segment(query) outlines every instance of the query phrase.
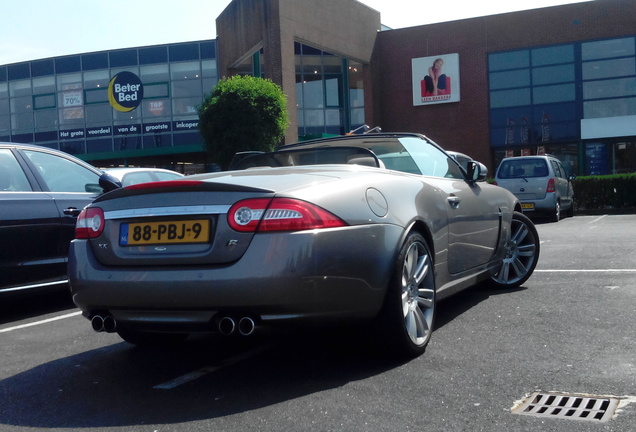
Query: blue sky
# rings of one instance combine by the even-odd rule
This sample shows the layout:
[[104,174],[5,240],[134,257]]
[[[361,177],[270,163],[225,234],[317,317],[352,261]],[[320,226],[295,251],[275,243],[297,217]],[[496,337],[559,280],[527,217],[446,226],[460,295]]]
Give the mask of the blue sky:
[[[2,3],[2,24],[0,28],[0,65],[70,54],[167,43],[212,39],[216,37],[215,20],[231,0],[181,0],[173,2],[149,0],[11,0]],[[426,13],[420,0],[359,0],[381,13],[383,24],[393,28],[400,28],[514,11],[577,2],[570,0],[508,0],[501,2],[466,0],[444,0],[445,7],[436,9],[434,13]],[[426,0],[430,5],[436,2]]]

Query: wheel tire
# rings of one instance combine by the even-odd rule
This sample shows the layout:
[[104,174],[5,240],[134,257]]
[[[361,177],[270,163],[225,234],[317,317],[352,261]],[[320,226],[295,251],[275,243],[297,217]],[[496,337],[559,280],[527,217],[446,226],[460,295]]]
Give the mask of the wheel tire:
[[515,288],[523,284],[532,274],[535,268],[539,258],[540,248],[540,243],[538,233],[532,221],[526,216],[519,212],[514,212],[510,229],[510,237],[507,241],[504,247],[506,252],[500,267],[495,275],[490,278],[492,282],[497,288],[508,289]]
[[379,317],[379,324],[386,341],[398,355],[411,358],[423,354],[430,339],[433,328],[436,300],[435,282],[432,255],[425,239],[419,233],[411,233],[405,241],[396,260],[393,278],[388,288],[383,309]]
[[126,342],[142,347],[165,347],[177,345],[183,342],[188,337],[188,333],[166,333],[146,332],[128,329],[117,330],[118,335]]
[[561,218],[561,208],[560,203],[557,199],[555,206],[550,215],[550,221],[553,222],[558,222]]

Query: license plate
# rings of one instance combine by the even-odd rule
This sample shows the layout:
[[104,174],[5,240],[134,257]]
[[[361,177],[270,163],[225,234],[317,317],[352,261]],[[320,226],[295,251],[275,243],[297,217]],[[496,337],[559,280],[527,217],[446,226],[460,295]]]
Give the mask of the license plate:
[[150,245],[157,244],[173,244],[204,243],[208,242],[210,237],[210,221],[206,219],[202,220],[165,221],[155,222],[128,223],[120,225],[120,232],[119,245],[124,246]]
[[534,210],[535,206],[534,203],[521,203],[521,208],[524,210]]

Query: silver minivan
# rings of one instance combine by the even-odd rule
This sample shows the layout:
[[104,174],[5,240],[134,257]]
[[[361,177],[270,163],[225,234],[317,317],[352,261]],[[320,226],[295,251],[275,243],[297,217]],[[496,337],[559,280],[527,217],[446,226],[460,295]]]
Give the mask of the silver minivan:
[[511,192],[519,198],[523,212],[529,215],[546,215],[553,221],[559,221],[563,211],[567,216],[572,216],[574,211],[574,192],[572,184],[573,177],[568,174],[559,159],[551,155],[539,155],[535,156],[508,157],[502,160],[496,172],[495,183]]

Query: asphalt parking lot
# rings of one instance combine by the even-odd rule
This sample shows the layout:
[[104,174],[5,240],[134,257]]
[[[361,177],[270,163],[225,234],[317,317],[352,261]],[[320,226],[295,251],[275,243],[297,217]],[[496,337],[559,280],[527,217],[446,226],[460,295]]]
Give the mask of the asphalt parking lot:
[[[204,338],[192,340],[178,351],[142,350],[122,342],[116,335],[96,334],[65,298],[46,296],[46,300],[13,301],[0,306],[0,351],[3,363],[0,372],[0,431],[50,430],[113,431],[463,431],[636,431],[636,305],[636,215],[600,216],[569,217],[557,223],[538,223],[542,254],[534,275],[519,290],[503,292],[482,285],[440,303],[433,338],[425,354],[408,362],[398,362],[372,346],[373,336],[342,332],[323,332],[281,337],[258,337],[251,339]],[[594,402],[607,399],[617,402],[604,421],[549,414],[525,415],[511,412],[534,392],[563,394],[568,404],[585,395]]]

